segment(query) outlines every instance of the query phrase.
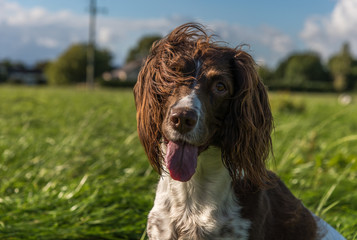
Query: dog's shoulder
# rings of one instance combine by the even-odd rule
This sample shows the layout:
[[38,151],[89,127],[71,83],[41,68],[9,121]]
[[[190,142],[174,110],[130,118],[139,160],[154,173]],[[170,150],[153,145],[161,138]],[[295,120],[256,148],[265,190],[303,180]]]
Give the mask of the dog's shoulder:
[[252,224],[250,235],[251,239],[259,239],[259,236],[265,236],[262,238],[267,240],[272,239],[316,239],[317,226],[314,218],[309,210],[305,208],[301,201],[295,197],[277,175],[269,171],[270,182],[263,188],[255,186],[243,180],[239,185],[234,187],[235,192],[241,208],[242,217],[249,219]]

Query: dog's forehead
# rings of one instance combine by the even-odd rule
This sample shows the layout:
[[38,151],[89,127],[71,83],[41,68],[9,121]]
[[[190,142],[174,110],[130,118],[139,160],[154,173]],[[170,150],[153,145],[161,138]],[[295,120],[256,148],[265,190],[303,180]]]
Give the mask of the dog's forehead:
[[231,72],[230,62],[226,59],[216,59],[204,58],[201,58],[190,61],[191,72],[187,75],[191,76],[191,84],[182,84],[185,86],[180,87],[179,91],[184,91],[185,93],[189,92],[198,85],[208,79],[214,79],[218,77],[223,77],[230,76]]
[[201,78],[200,77],[204,76],[205,79],[213,79],[217,77],[224,76],[230,76],[232,68],[231,67],[229,63],[229,61],[218,61],[214,63],[213,63],[210,61],[206,62],[202,62],[202,64],[198,76],[197,80]]
[[198,79],[200,71],[201,71],[202,65],[202,60],[198,59],[197,59],[193,62],[195,62],[195,79]]
[[221,53],[222,54],[213,54],[203,55],[200,59],[199,57],[198,61],[200,64],[200,68],[201,70],[206,72],[207,73],[210,71],[217,71],[227,69],[229,68],[230,61],[231,59],[230,57],[226,55]]

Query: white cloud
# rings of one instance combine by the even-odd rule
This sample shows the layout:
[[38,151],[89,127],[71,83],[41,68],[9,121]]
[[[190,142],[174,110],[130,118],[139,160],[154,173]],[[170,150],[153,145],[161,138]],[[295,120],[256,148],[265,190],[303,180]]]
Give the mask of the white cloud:
[[49,48],[55,48],[59,46],[60,45],[59,42],[52,38],[48,38],[44,37],[45,38],[38,38],[36,42],[39,44],[37,45],[43,46]]
[[338,0],[331,14],[324,16],[314,16],[307,19],[305,23],[304,28],[300,34],[301,37],[307,46],[308,47],[317,51],[320,52],[323,57],[326,58],[340,50],[342,43],[348,41],[351,45],[352,52],[357,53],[357,0]]
[[[69,11],[63,11],[51,12],[46,9],[39,7],[27,9],[16,3],[6,0],[0,0],[0,46],[3,50],[0,53],[0,59],[6,57],[13,59],[23,60],[29,63],[33,63],[39,60],[55,58],[72,43],[79,42],[83,42],[87,41],[88,35],[88,15],[77,15]],[[188,17],[175,16],[164,18],[140,19],[124,19],[99,16],[96,27],[97,31],[97,45],[108,48],[114,53],[116,63],[120,63],[124,60],[129,48],[135,45],[139,38],[146,34],[158,34],[165,35],[172,29],[181,24],[195,19]],[[219,40],[227,41],[232,47],[241,44],[249,44],[251,48],[250,53],[254,55],[256,59],[269,65],[273,65],[282,57],[283,57],[294,48],[294,42],[289,36],[270,26],[262,26],[255,28],[250,28],[235,24],[230,24],[223,21],[213,21],[209,22],[202,22],[210,29],[219,36]]]
[[2,50],[0,53],[0,59],[6,57],[11,59],[22,60],[28,63],[33,63],[36,61],[50,58],[54,58],[70,44],[76,41],[83,41],[87,35],[85,27],[87,22],[85,18],[74,14],[68,11],[50,12],[44,8],[38,7],[27,9],[17,3],[4,0],[0,0],[0,46]]
[[235,24],[229,24],[225,22],[212,22],[209,26],[221,38],[234,46],[244,44],[248,44],[250,49],[248,49],[253,56],[257,59],[258,64],[265,64],[273,66],[283,57],[284,57],[296,47],[294,42],[290,36],[270,26],[266,25],[261,26],[256,28],[249,28]]
[[[33,63],[39,60],[55,58],[71,44],[78,42],[86,42],[88,38],[88,15],[77,15],[69,11],[65,11],[51,12],[43,8],[38,7],[27,9],[17,3],[6,0],[0,0],[0,46],[2,50],[0,53],[0,59],[7,58],[26,61],[28,63]],[[175,18],[159,19],[145,19],[141,20],[131,19],[118,19],[99,16],[96,27],[97,31],[97,44],[101,47],[109,48],[115,54],[117,64],[123,60],[129,48],[133,46],[136,42],[143,34],[156,33],[164,35],[175,26],[179,24],[179,19]]]
[[[158,34],[164,36],[177,25],[181,24],[181,22],[174,19],[167,18],[149,19],[144,19],[140,20],[134,19],[125,19],[101,17],[98,18],[97,25],[97,43],[101,46],[106,47],[113,51],[116,56],[116,62],[121,62],[124,60],[129,49],[134,46],[140,37],[147,34]],[[87,25],[85,28],[87,29]]]
[[290,36],[289,36],[278,31],[278,30],[268,26],[264,26],[258,34],[259,34],[258,38],[259,40],[259,35],[261,40],[267,47],[271,46],[275,52],[279,53],[280,54],[285,54],[290,51],[293,47],[294,45],[293,41]]

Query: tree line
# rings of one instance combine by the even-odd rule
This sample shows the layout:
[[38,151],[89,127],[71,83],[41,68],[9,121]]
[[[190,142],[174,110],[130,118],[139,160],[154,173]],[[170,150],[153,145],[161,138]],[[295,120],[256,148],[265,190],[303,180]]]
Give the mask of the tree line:
[[[275,69],[262,65],[258,67],[259,74],[270,90],[312,91],[335,91],[337,92],[357,90],[357,61],[352,54],[348,43],[344,43],[340,51],[329,58],[327,62],[322,61],[321,57],[316,52],[300,52],[292,53],[280,62]],[[80,83],[85,81],[86,78],[87,44],[74,44],[64,51],[58,58],[53,61],[43,61],[36,64],[34,68],[44,73],[48,84],[55,85],[64,85]],[[149,35],[141,38],[135,46],[129,50],[126,59],[126,63],[145,58],[149,52],[152,43],[162,38],[157,35]],[[96,48],[95,53],[95,78],[99,82],[103,73],[114,69],[112,62],[113,56],[109,50],[105,49]],[[14,69],[26,69],[26,66],[20,62],[12,62],[8,60],[4,60],[0,62],[0,82],[5,82],[9,80],[7,73]]]
[[318,54],[314,52],[309,52],[295,53],[291,54],[279,63],[276,69],[271,69],[265,66],[260,66],[258,69],[260,75],[267,86],[272,90],[284,90],[307,91],[335,91],[337,92],[357,90],[357,60],[351,54],[349,43],[344,43],[339,52],[330,57],[326,63],[323,62]]

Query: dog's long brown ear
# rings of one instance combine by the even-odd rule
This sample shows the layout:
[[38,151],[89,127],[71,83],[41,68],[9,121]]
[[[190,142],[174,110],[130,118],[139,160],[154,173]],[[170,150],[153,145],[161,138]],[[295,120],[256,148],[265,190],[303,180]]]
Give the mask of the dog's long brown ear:
[[158,89],[156,88],[157,82],[154,80],[158,77],[155,74],[155,66],[154,53],[151,52],[141,70],[138,76],[137,82],[134,88],[134,94],[137,113],[137,127],[139,138],[144,148],[150,162],[154,169],[160,174],[162,169],[161,162],[162,157],[161,154],[160,147],[162,136],[160,129],[163,118],[163,113],[159,111],[163,109]]
[[269,177],[266,169],[265,162],[272,148],[271,133],[273,125],[273,121],[266,89],[259,77],[256,69],[256,65],[252,57],[247,53],[239,49],[236,53],[232,62],[232,69],[235,88],[234,98],[231,102],[230,110],[224,124],[225,128],[223,135],[222,155],[224,163],[230,172],[234,183],[244,179],[259,187],[263,187],[269,185]]

